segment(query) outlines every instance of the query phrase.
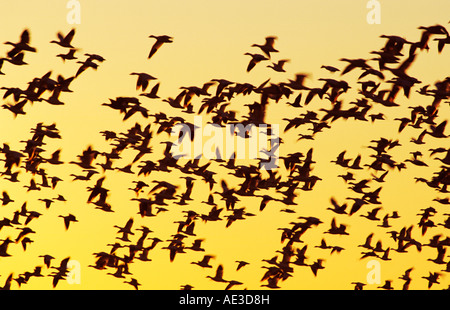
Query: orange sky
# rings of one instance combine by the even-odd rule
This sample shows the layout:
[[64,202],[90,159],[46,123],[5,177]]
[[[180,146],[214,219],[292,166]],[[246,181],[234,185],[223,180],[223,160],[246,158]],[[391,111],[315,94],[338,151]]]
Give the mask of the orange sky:
[[[60,98],[66,105],[53,106],[43,102],[27,105],[26,114],[15,117],[7,110],[0,111],[2,140],[16,150],[24,148],[22,141],[31,138],[30,130],[39,122],[56,125],[63,139],[46,139],[45,156],[60,148],[64,166],[48,166],[48,175],[59,175],[63,180],[55,190],[44,188],[38,192],[25,192],[31,176],[23,170],[19,175],[21,182],[16,184],[0,178],[0,184],[16,201],[2,208],[0,217],[10,217],[26,200],[29,209],[44,213],[28,225],[37,232],[25,252],[19,244],[11,244],[8,251],[13,257],[0,257],[0,284],[13,272],[15,276],[44,263],[38,255],[49,254],[55,257],[55,265],[68,256],[80,263],[81,284],[58,283],[59,289],[134,289],[123,281],[134,277],[142,284],[141,289],[177,289],[187,283],[198,289],[223,289],[226,285],[210,280],[219,264],[224,265],[224,279],[243,282],[238,288],[260,289],[266,264],[261,260],[281,255],[280,228],[287,228],[301,216],[315,216],[325,222],[306,233],[308,264],[323,257],[325,267],[316,278],[308,267],[294,267],[293,277],[278,284],[284,289],[352,289],[354,281],[366,282],[367,259],[361,260],[359,246],[370,232],[375,232],[374,242],[382,239],[383,247],[396,246],[384,229],[356,214],[351,217],[327,211],[332,196],[341,204],[356,196],[339,176],[347,170],[331,163],[343,149],[351,159],[361,154],[364,165],[371,162],[370,141],[382,137],[401,140],[403,146],[388,152],[399,163],[412,156],[410,152],[420,150],[429,167],[418,167],[407,163],[407,170],[389,172],[380,195],[382,206],[379,217],[398,209],[402,217],[391,221],[393,230],[419,223],[419,209],[434,206],[438,211],[434,223],[443,223],[447,207],[432,201],[437,197],[449,197],[415,181],[415,177],[431,178],[441,165],[429,155],[429,148],[448,147],[448,139],[437,139],[427,136],[425,145],[417,146],[409,142],[421,132],[411,127],[398,134],[398,117],[409,116],[408,106],[429,104],[431,99],[415,93],[419,86],[432,85],[448,76],[450,47],[438,54],[436,42],[430,40],[430,50],[421,52],[408,72],[422,82],[414,87],[410,99],[400,96],[398,108],[375,107],[369,113],[384,113],[387,120],[378,122],[335,121],[330,130],[318,135],[314,141],[297,139],[299,133],[308,134],[301,128],[282,133],[281,157],[296,152],[306,153],[313,147],[313,174],[321,178],[312,191],[297,190],[295,214],[279,212],[287,206],[277,201],[271,201],[263,212],[259,211],[260,197],[241,197],[236,206],[257,215],[225,227],[225,221],[204,223],[198,218],[195,229],[197,236],[186,239],[186,246],[196,238],[203,238],[206,251],[176,255],[175,262],[169,262],[168,250],[161,249],[176,229],[186,210],[207,213],[211,207],[201,203],[209,196],[208,184],[199,178],[194,184],[193,201],[184,207],[170,202],[169,211],[152,218],[140,218],[134,192],[128,190],[136,179],[153,185],[152,181],[163,180],[178,185],[181,192],[186,187],[181,171],[156,172],[145,178],[114,171],[106,171],[104,185],[109,191],[108,199],[115,213],[103,212],[86,203],[88,195],[87,188],[103,175],[102,171],[88,182],[72,181],[71,174],[83,174],[82,169],[70,163],[89,145],[101,152],[110,152],[111,146],[99,133],[105,129],[124,133],[138,121],[144,127],[155,119],[135,116],[124,122],[118,112],[101,105],[119,96],[138,96],[135,77],[130,72],[145,72],[157,78],[148,88],[160,82],[159,95],[161,99],[178,96],[181,87],[200,86],[212,79],[226,78],[231,81],[258,85],[270,78],[270,83],[286,82],[298,73],[308,74],[304,85],[320,88],[323,84],[318,78],[346,79],[352,88],[341,97],[345,105],[358,98],[357,69],[343,77],[320,68],[324,64],[344,68],[341,58],[368,58],[386,42],[379,35],[397,35],[416,42],[421,36],[418,26],[448,25],[449,1],[394,1],[381,3],[381,25],[369,25],[366,20],[366,1],[229,1],[222,3],[211,1],[134,1],[133,5],[120,1],[81,1],[81,24],[68,25],[66,1],[19,1],[3,4],[4,15],[0,21],[1,40],[16,42],[24,29],[30,29],[31,45],[37,48],[37,53],[25,53],[26,66],[14,66],[4,61],[0,86],[26,88],[29,81],[52,70],[52,78],[73,76],[80,66],[74,61],[63,62],[55,55],[67,51],[49,41],[56,39],[56,33],[77,29],[72,44],[79,49],[76,54],[82,61],[84,53],[97,53],[106,59],[96,70],[88,69],[71,83],[72,93],[63,93]],[[150,254],[151,262],[136,261],[130,265],[131,276],[119,280],[107,274],[115,269],[99,270],[87,266],[95,264],[94,252],[109,251],[107,244],[118,242],[115,225],[123,225],[131,216],[134,220],[133,230],[144,225],[154,231],[149,236],[164,240]],[[414,266],[411,289],[424,289],[428,282],[421,277],[445,268],[427,260],[437,254],[434,248],[424,247],[421,252],[398,253],[391,251],[392,261],[381,261],[381,281],[392,280],[394,288],[401,288],[403,281],[398,279],[407,268]],[[251,44],[264,42],[264,37],[277,36],[274,60],[289,59],[283,74],[267,68],[268,62],[259,64],[250,72],[245,71],[250,58],[243,53],[259,51]],[[317,99],[299,110],[285,105],[290,99],[268,105],[266,122],[280,125],[281,133],[286,123],[283,119],[296,117],[307,110],[330,109],[329,101]],[[162,101],[142,98],[142,103],[152,113],[162,112],[181,116],[193,123],[194,114],[179,113]],[[211,165],[217,183],[212,191],[221,191],[220,181],[225,180],[231,188],[242,182],[214,161]],[[174,42],[163,46],[151,59],[146,59],[154,41],[148,35],[172,35]],[[157,126],[152,124],[153,135],[151,160],[157,158],[165,147],[159,143],[171,139],[167,133],[156,135]],[[231,99],[230,108],[241,116],[249,110],[244,105],[259,100],[259,95]],[[325,235],[333,218],[348,226],[349,236]],[[22,289],[52,289],[50,276],[31,279]],[[413,234],[425,244],[434,235],[447,235],[446,229],[439,225],[422,237],[417,226]],[[323,237],[329,244],[342,246],[345,250],[338,254],[315,248]],[[48,211],[38,199],[55,197],[63,194],[68,202],[55,202]],[[202,259],[204,254],[215,255],[209,270],[190,263]],[[136,151],[126,150],[115,165],[122,168],[133,159]],[[66,231],[59,215],[75,214],[78,220]],[[16,227],[4,227],[0,232],[0,238],[15,238],[18,233]],[[441,104],[438,121],[448,120],[450,113],[448,104]],[[371,178],[372,171],[366,169],[354,172],[357,179]],[[446,288],[450,283],[446,273],[442,273],[441,282],[432,288]],[[251,263],[237,272],[235,260],[244,260]],[[282,196],[272,190],[262,190],[259,194]],[[11,47],[4,44],[0,49],[2,58]],[[226,206],[217,193],[214,200],[221,206]],[[202,104],[199,98],[194,98],[195,110]],[[374,190],[380,185],[372,181],[369,189]],[[141,232],[137,231],[132,240],[136,242]],[[286,178],[287,172],[281,167],[280,174]],[[129,250],[125,248],[117,251],[122,255]],[[13,103],[9,97],[2,103]],[[14,281],[11,288],[20,288]],[[392,86],[384,81],[383,88]],[[147,188],[140,197],[146,197]],[[43,274],[51,272],[44,267]]]

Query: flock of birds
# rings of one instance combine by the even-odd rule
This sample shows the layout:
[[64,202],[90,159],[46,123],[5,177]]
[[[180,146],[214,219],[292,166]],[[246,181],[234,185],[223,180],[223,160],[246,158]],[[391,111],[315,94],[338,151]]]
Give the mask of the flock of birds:
[[[375,59],[339,59],[346,65],[341,68],[325,65],[321,67],[331,75],[343,77],[351,72],[360,71],[357,81],[359,99],[345,104],[341,97],[355,86],[342,79],[320,78],[321,87],[306,86],[308,74],[298,74],[284,82],[272,83],[268,80],[259,85],[219,79],[208,81],[199,86],[182,87],[175,97],[160,98],[158,79],[147,73],[132,72],[140,95],[132,97],[117,97],[102,105],[117,112],[124,122],[131,118],[137,121],[125,132],[106,130],[99,132],[111,146],[110,151],[100,151],[91,146],[86,147],[76,159],[66,163],[60,160],[60,149],[47,156],[46,142],[51,139],[62,139],[56,124],[39,123],[33,128],[23,150],[14,150],[5,142],[0,150],[4,164],[1,175],[4,180],[20,184],[19,172],[30,176],[27,192],[49,188],[57,190],[59,182],[68,182],[48,173],[50,166],[65,166],[69,169],[82,169],[82,174],[72,173],[72,182],[88,182],[86,201],[104,212],[116,212],[104,182],[109,172],[134,175],[138,177],[128,189],[136,193],[131,203],[136,205],[140,218],[153,218],[164,212],[182,210],[173,235],[167,241],[152,236],[151,226],[135,227],[134,215],[113,227],[118,231],[105,250],[94,253],[93,263],[88,267],[104,271],[137,289],[141,286],[138,277],[130,271],[135,261],[150,262],[153,251],[167,251],[170,262],[174,262],[178,256],[191,251],[205,253],[201,260],[191,262],[201,268],[210,268],[214,272],[207,278],[224,285],[224,289],[243,287],[244,283],[237,280],[224,279],[224,265],[213,266],[210,260],[214,257],[202,243],[205,239],[195,233],[195,227],[200,222],[225,221],[224,229],[277,204],[283,205],[281,212],[300,214],[298,191],[311,191],[322,179],[312,173],[315,162],[313,147],[304,153],[297,152],[280,157],[281,168],[261,171],[262,160],[255,164],[239,165],[235,159],[217,159],[200,166],[200,159],[193,159],[183,163],[170,152],[173,142],[165,140],[166,147],[156,160],[150,160],[154,138],[169,134],[176,124],[189,124],[181,113],[206,115],[213,124],[265,124],[268,105],[284,103],[292,109],[291,118],[286,118],[280,142],[287,133],[309,127],[298,134],[298,140],[312,140],[332,128],[333,123],[340,119],[371,123],[385,120],[385,114],[399,106],[400,97],[409,98],[413,92],[422,95],[422,105],[410,106],[410,114],[397,118],[400,134],[407,126],[417,129],[418,135],[409,141],[401,141],[382,137],[370,142],[371,158],[348,157],[345,150],[338,153],[333,163],[346,173],[339,175],[353,194],[344,204],[331,197],[325,212],[335,215],[329,224],[316,217],[301,215],[287,227],[279,228],[282,248],[262,266],[261,287],[276,289],[299,268],[308,268],[317,277],[325,267],[324,257],[309,259],[308,248],[315,247],[339,254],[345,249],[341,246],[327,244],[326,235],[350,235],[344,218],[365,217],[361,221],[376,222],[390,237],[389,241],[373,243],[374,233],[369,234],[358,247],[363,248],[360,259],[371,258],[387,261],[392,259],[392,252],[422,251],[424,246],[436,249],[436,258],[427,258],[439,268],[420,277],[427,280],[423,285],[430,288],[439,283],[443,273],[450,273],[450,262],[446,253],[450,240],[445,234],[450,227],[449,197],[441,197],[449,192],[447,187],[450,183],[450,150],[446,133],[447,119],[438,113],[450,98],[450,77],[444,77],[433,85],[422,85],[418,79],[408,74],[408,69],[421,54],[437,47],[439,55],[450,42],[450,35],[444,26],[419,27],[421,34],[419,41],[409,41],[399,36],[383,35],[385,42],[381,49],[371,52]],[[440,194],[433,202],[435,206],[420,209],[420,220],[398,230],[392,229],[391,222],[403,215],[395,210],[380,217],[382,184],[389,175],[413,166],[428,167],[421,151],[412,152],[408,160],[396,161],[389,151],[407,144],[425,145],[430,138],[442,142],[442,147],[428,149],[429,155],[440,162],[440,168],[428,179],[421,177],[415,178]],[[5,103],[1,106],[17,117],[26,117],[28,104],[40,102],[56,105],[65,105],[60,99],[61,92],[72,92],[69,85],[87,70],[97,70],[105,58],[96,54],[78,55],[79,50],[72,45],[75,34],[75,28],[67,34],[60,33],[49,43],[59,45],[63,52],[57,55],[63,62],[76,61],[80,67],[69,79],[59,75],[54,79],[51,71],[30,81],[27,88],[3,87]],[[0,260],[10,259],[9,248],[20,244],[25,251],[37,233],[30,225],[46,214],[32,210],[24,201],[12,218],[4,217],[0,222],[0,232],[3,236],[0,246]],[[32,277],[51,277],[54,288],[69,275],[69,256],[59,260],[49,254],[42,254],[42,265],[18,275],[10,274],[4,278],[3,289],[25,286]],[[11,47],[0,61],[0,74],[5,76],[12,67],[27,65],[25,55],[38,52],[31,43],[29,30],[24,30],[17,42],[4,42]],[[250,57],[246,71],[250,72],[264,63],[275,72],[285,72],[284,65],[290,60],[273,61],[277,37],[269,36],[263,44],[252,44],[258,52],[244,54]],[[149,60],[174,41],[172,37],[151,35],[154,44],[148,55]],[[197,183],[202,181],[209,185],[210,193],[200,205],[191,197]],[[246,105],[247,113],[230,110],[230,104],[238,97],[245,99],[254,94],[259,100]],[[169,174],[175,170],[182,172],[185,184],[180,186],[153,176],[159,172]],[[392,285],[393,280],[386,280],[381,289],[408,289],[412,279],[412,266],[400,277],[404,282],[402,287]],[[322,242],[316,245],[304,240],[306,232],[325,226]],[[163,102],[174,114],[152,113],[143,100]],[[233,187],[215,171],[217,163],[242,183]],[[19,197],[10,197],[7,191],[2,191],[2,209],[11,208]],[[66,230],[78,222],[75,214],[60,214]],[[54,202],[67,200],[60,194],[40,199],[48,210]],[[126,151],[134,154],[133,159],[124,167],[114,165]],[[239,203],[241,197],[253,197],[256,212],[248,212],[253,206],[242,207]],[[307,109],[308,105],[317,100],[329,104],[330,108]],[[255,263],[237,259],[235,269],[239,271]],[[437,223],[433,218],[438,212],[448,217],[444,223]],[[363,170],[371,174],[371,178],[358,179],[357,172]],[[369,113],[375,107],[383,107],[385,113]],[[354,281],[355,289],[362,289],[366,283]],[[186,284],[181,289],[193,289],[196,285]],[[259,191],[270,191],[274,194],[259,195]],[[14,238],[3,234],[17,231]],[[368,182],[380,184],[373,189]]]

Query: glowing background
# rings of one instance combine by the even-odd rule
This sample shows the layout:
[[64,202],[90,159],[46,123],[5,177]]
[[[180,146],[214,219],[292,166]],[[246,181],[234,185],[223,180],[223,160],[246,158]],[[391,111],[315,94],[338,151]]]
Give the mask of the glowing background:
[[[30,29],[32,45],[38,49],[37,53],[25,53],[26,66],[15,67],[5,62],[0,79],[1,86],[25,88],[27,82],[52,70],[52,77],[73,75],[80,65],[73,62],[64,63],[55,56],[65,50],[48,42],[56,38],[57,31],[66,33],[74,26],[77,32],[72,43],[79,49],[77,56],[82,60],[83,53],[97,53],[106,59],[96,71],[87,70],[71,84],[72,93],[63,93],[60,98],[65,106],[50,106],[44,102],[26,106],[27,115],[14,118],[7,110],[1,110],[1,141],[19,151],[25,144],[18,142],[31,137],[30,129],[40,122],[57,125],[63,140],[46,140],[46,155],[62,147],[61,159],[66,162],[73,160],[89,145],[106,152],[111,148],[99,133],[103,130],[125,131],[138,121],[147,124],[142,118],[133,117],[124,123],[117,112],[100,105],[117,96],[138,96],[135,88],[136,78],[130,72],[147,72],[161,81],[160,98],[175,97],[181,86],[199,86],[215,77],[258,85],[270,77],[273,84],[291,78],[297,73],[309,73],[306,86],[321,87],[320,77],[340,78],[319,68],[322,64],[343,67],[340,58],[369,58],[369,52],[381,48],[385,42],[380,34],[395,34],[413,41],[420,38],[419,26],[448,25],[449,1],[381,1],[382,19],[380,26],[366,23],[366,1],[133,1],[81,1],[81,25],[68,25],[66,1],[4,1],[0,22],[1,40],[15,42],[24,28]],[[281,156],[298,151],[305,153],[314,146],[314,174],[322,178],[311,192],[298,191],[296,214],[279,213],[285,205],[272,201],[262,213],[258,211],[260,200],[243,196],[237,206],[258,215],[235,223],[225,230],[225,221],[203,223],[198,219],[195,229],[198,238],[204,238],[205,253],[196,252],[178,255],[173,263],[169,262],[167,250],[161,250],[163,243],[150,253],[151,262],[135,261],[129,269],[145,289],[178,289],[181,285],[190,284],[197,289],[222,289],[226,286],[205,277],[214,274],[217,264],[224,264],[224,278],[244,282],[239,288],[259,289],[263,272],[261,259],[271,259],[282,247],[279,228],[286,227],[300,215],[319,217],[324,223],[306,233],[308,263],[323,257],[325,267],[316,278],[308,267],[296,267],[292,278],[280,283],[283,289],[351,289],[353,281],[366,282],[367,260],[360,260],[360,245],[371,231],[375,232],[374,242],[383,239],[383,246],[395,245],[384,230],[358,216],[336,216],[338,223],[347,223],[350,236],[325,236],[327,243],[347,248],[342,253],[330,255],[328,250],[316,249],[334,214],[326,210],[333,195],[340,203],[353,194],[338,176],[346,170],[328,163],[344,150],[353,158],[361,153],[364,163],[369,163],[369,141],[383,137],[400,140],[405,146],[388,152],[400,163],[418,148],[408,140],[421,132],[409,127],[398,135],[398,122],[393,118],[408,115],[407,105],[425,104],[424,97],[412,93],[412,99],[397,109],[373,108],[370,113],[384,112],[388,120],[373,123],[337,120],[332,129],[317,137],[315,141],[304,140],[294,144],[301,129],[288,131],[280,150]],[[29,210],[41,211],[45,215],[31,222],[30,227],[38,233],[31,236],[34,241],[24,252],[19,244],[11,244],[8,251],[13,257],[0,258],[0,283],[12,272],[16,275],[43,264],[40,254],[52,254],[56,263],[68,256],[81,263],[81,285],[71,285],[62,280],[57,289],[133,289],[121,280],[108,275],[106,271],[86,267],[96,262],[92,253],[110,250],[105,244],[114,243],[117,229],[113,225],[122,225],[133,216],[135,229],[144,224],[154,231],[150,236],[166,240],[177,230],[174,222],[183,218],[181,210],[195,209],[199,213],[208,213],[209,207],[200,203],[208,197],[208,186],[201,180],[194,184],[194,204],[186,206],[169,205],[169,211],[152,218],[139,218],[137,203],[129,200],[136,195],[129,188],[137,177],[107,171],[104,186],[110,190],[109,200],[115,213],[105,213],[87,204],[86,186],[93,186],[96,176],[89,182],[71,182],[70,173],[81,174],[81,168],[68,164],[62,167],[48,167],[48,173],[62,178],[56,189],[27,193],[25,187],[30,177],[23,172],[18,177],[23,181],[15,185],[0,179],[1,186],[16,201],[2,209],[1,217],[10,217],[27,200]],[[379,214],[399,210],[401,218],[390,222],[396,230],[419,222],[418,210],[432,205],[440,210],[433,220],[443,222],[446,208],[432,203],[432,198],[445,197],[413,179],[417,176],[428,178],[439,168],[439,162],[428,157],[428,149],[441,146],[448,147],[448,140],[426,137],[427,144],[419,147],[430,167],[424,168],[408,165],[408,169],[389,173],[380,196],[383,208]],[[408,268],[414,266],[412,288],[425,288],[426,280],[419,278],[440,267],[425,259],[435,257],[435,249],[424,247],[421,253],[411,250],[405,254],[391,252],[392,261],[381,262],[382,283],[390,278],[397,289],[403,281],[397,279]],[[431,51],[420,53],[409,73],[427,85],[448,77],[450,48],[438,56],[435,42],[431,42]],[[250,44],[261,43],[267,35],[277,35],[275,59],[291,59],[285,66],[287,73],[277,73],[261,64],[249,73],[244,72],[250,57],[242,54],[256,51]],[[284,117],[293,117],[298,111],[281,103],[270,103],[266,121],[285,126]],[[154,40],[147,37],[152,34],[174,36],[174,43],[165,45],[148,61],[147,56]],[[144,181],[163,180],[185,187],[181,172],[153,173]],[[51,277],[31,278],[25,289],[51,289]],[[160,111],[173,112],[165,103],[143,99],[141,100],[151,113]],[[213,254],[212,269],[203,269],[189,263],[201,259],[204,254]],[[242,180],[230,177],[224,168],[215,177],[218,191],[221,178],[225,178],[231,188]],[[37,198],[53,198],[62,193],[68,202],[55,202],[48,211]],[[79,221],[65,231],[60,214],[74,213]],[[254,102],[258,97],[233,101],[233,109],[245,112],[246,108],[238,105]],[[435,227],[420,239],[425,243],[435,234],[447,234],[444,228]],[[0,237],[15,237],[18,231],[11,227],[3,227]],[[305,109],[329,108],[328,102],[314,101]],[[448,104],[442,104],[438,120],[449,119]],[[247,260],[251,264],[236,272],[235,260]],[[445,288],[450,283],[444,272],[436,288]],[[124,151],[131,156],[114,163],[120,168],[129,162],[134,153]],[[367,169],[355,174],[358,180],[371,176]],[[152,145],[155,156],[164,148],[154,141]],[[346,81],[356,81],[356,72],[343,77]],[[10,46],[3,45],[0,53],[4,55]],[[345,102],[354,100],[350,92]],[[191,115],[182,114],[189,122]]]

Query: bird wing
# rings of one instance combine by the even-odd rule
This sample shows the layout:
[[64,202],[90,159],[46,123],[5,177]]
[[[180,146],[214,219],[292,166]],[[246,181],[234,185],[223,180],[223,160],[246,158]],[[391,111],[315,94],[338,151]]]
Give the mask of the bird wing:
[[154,55],[163,44],[163,42],[159,40],[157,40],[152,47],[150,52],[148,58],[149,59]]
[[75,34],[75,29],[72,29],[66,36],[64,39],[67,43],[70,43],[72,40]]
[[23,43],[28,44],[30,41],[30,35],[28,30],[26,29],[22,32],[21,37],[21,38],[20,42]]
[[223,266],[221,265],[219,265],[216,271],[216,278],[218,278],[222,279],[223,275]]

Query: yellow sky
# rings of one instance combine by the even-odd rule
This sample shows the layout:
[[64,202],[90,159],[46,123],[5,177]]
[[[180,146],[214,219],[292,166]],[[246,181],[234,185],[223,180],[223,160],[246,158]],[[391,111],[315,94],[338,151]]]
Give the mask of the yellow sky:
[[[381,1],[381,25],[369,25],[366,20],[366,1],[202,1],[135,1],[131,4],[123,1],[81,1],[81,24],[68,25],[66,2],[59,0],[47,1],[15,1],[2,4],[3,15],[0,20],[1,42],[16,42],[24,28],[30,29],[32,47],[37,47],[37,53],[25,53],[27,65],[18,67],[4,61],[0,86],[26,88],[28,82],[52,70],[52,79],[60,74],[66,78],[74,75],[80,65],[72,61],[62,62],[56,55],[66,50],[50,42],[60,30],[64,33],[76,28],[73,44],[79,50],[76,55],[82,61],[84,53],[97,53],[105,58],[96,71],[88,69],[71,83],[72,92],[60,95],[65,106],[52,106],[44,102],[26,106],[26,114],[15,117],[7,110],[0,111],[1,143],[7,143],[15,150],[21,150],[24,145],[21,141],[31,138],[30,130],[39,122],[57,124],[62,140],[46,139],[45,155],[62,148],[61,159],[67,163],[59,167],[47,165],[49,175],[58,175],[64,180],[53,190],[44,188],[38,192],[25,192],[31,176],[22,169],[17,185],[0,178],[0,184],[16,201],[1,209],[0,218],[11,217],[26,200],[29,209],[44,213],[28,225],[37,232],[25,252],[19,244],[11,244],[8,251],[13,257],[0,257],[0,284],[13,272],[15,276],[44,263],[38,255],[49,254],[55,257],[54,264],[69,256],[81,264],[81,284],[58,283],[59,289],[133,289],[107,273],[115,269],[97,270],[87,266],[95,264],[93,253],[110,250],[107,244],[117,242],[115,225],[122,226],[132,216],[135,229],[144,225],[155,231],[148,236],[168,241],[187,209],[204,215],[211,208],[201,202],[208,198],[209,187],[202,179],[195,181],[192,202],[185,206],[169,203],[169,211],[150,218],[140,218],[134,193],[128,189],[137,178],[152,185],[154,180],[164,180],[185,188],[183,174],[175,170],[170,173],[156,172],[145,178],[113,171],[106,172],[104,186],[110,190],[108,199],[115,213],[105,213],[86,203],[88,186],[93,186],[101,173],[88,182],[71,180],[70,174],[82,174],[82,169],[69,163],[89,145],[103,153],[112,149],[99,132],[105,130],[124,132],[138,122],[144,127],[154,121],[135,115],[124,123],[118,112],[100,105],[119,96],[137,96],[136,79],[130,72],[145,72],[157,78],[160,98],[175,97],[183,86],[201,86],[215,77],[257,85],[270,78],[273,83],[285,82],[299,72],[309,74],[304,84],[319,88],[324,84],[319,78],[346,79],[353,88],[342,98],[345,104],[358,98],[357,70],[345,76],[328,73],[320,65],[344,66],[341,58],[369,58],[386,43],[379,35],[396,35],[418,42],[421,32],[418,27],[440,24],[448,27],[449,1]],[[332,129],[316,136],[316,141],[297,140],[298,133],[305,133],[301,128],[282,135],[281,156],[300,151],[304,154],[313,146],[314,174],[321,178],[312,191],[297,190],[295,214],[279,212],[287,206],[273,200],[262,213],[258,210],[261,197],[241,197],[237,205],[256,215],[225,228],[225,221],[204,223],[198,218],[195,229],[197,236],[187,238],[186,246],[196,238],[203,238],[206,251],[181,254],[171,263],[163,241],[150,254],[151,262],[134,261],[130,266],[131,275],[141,283],[143,289],[177,289],[187,283],[198,289],[224,289],[224,283],[216,283],[205,276],[213,275],[218,264],[224,265],[224,279],[244,282],[237,288],[260,289],[266,264],[261,260],[281,255],[280,228],[287,228],[301,216],[318,216],[324,223],[306,233],[308,264],[323,257],[325,267],[315,278],[309,267],[294,267],[293,277],[278,284],[284,289],[352,289],[354,281],[366,282],[368,259],[360,260],[361,245],[370,232],[375,232],[374,241],[382,240],[384,248],[396,246],[384,229],[358,215],[337,215],[327,210],[332,196],[340,203],[351,203],[345,197],[357,197],[339,176],[347,170],[330,163],[343,149],[351,159],[361,154],[364,165],[371,162],[370,141],[382,137],[401,140],[402,147],[388,151],[398,163],[411,157],[410,152],[420,150],[430,167],[417,167],[407,163],[407,170],[389,172],[380,195],[382,206],[380,217],[397,209],[402,217],[389,220],[395,230],[419,223],[419,209],[434,206],[439,212],[432,220],[443,224],[447,207],[432,201],[436,197],[449,197],[413,180],[418,176],[430,179],[439,168],[439,162],[429,157],[428,148],[448,147],[448,139],[435,139],[428,136],[421,147],[408,142],[421,132],[408,127],[399,135],[397,117],[409,116],[408,106],[429,104],[432,99],[415,94],[416,85],[409,101],[400,95],[401,108],[374,107],[369,113],[384,113],[387,120],[373,123],[338,120],[332,124]],[[381,261],[381,281],[392,280],[394,288],[401,288],[403,271],[414,266],[412,289],[426,289],[427,281],[421,278],[446,267],[426,260],[436,256],[436,249],[425,247],[419,252],[410,248],[408,253],[391,252],[392,261]],[[448,74],[450,47],[438,55],[436,42],[430,42],[430,52],[421,52],[408,73],[422,81],[421,86],[443,80]],[[268,35],[278,36],[273,60],[288,59],[285,73],[278,73],[259,63],[249,74],[245,70],[250,58],[243,53],[259,51],[252,44],[262,44]],[[292,118],[307,110],[329,109],[329,102],[316,100],[300,110],[288,107],[284,100],[268,106],[266,122],[280,125],[281,132],[286,124],[283,118]],[[212,163],[217,183],[212,191],[221,191],[220,180],[225,179],[231,188],[238,185],[241,180],[229,175],[227,170]],[[175,42],[165,45],[148,61],[147,56],[154,41],[148,35],[171,35]],[[163,101],[143,98],[141,102],[152,112],[175,113]],[[322,235],[329,227],[334,216],[339,223],[348,225],[349,236]],[[23,289],[52,289],[51,277],[31,278]],[[233,98],[230,108],[243,114],[248,110],[243,105],[259,100],[259,96]],[[157,143],[171,138],[166,133],[156,136],[156,125],[152,124],[154,154],[147,157],[155,160],[164,148]],[[424,243],[436,234],[449,235],[444,227],[433,227],[423,238],[416,226],[413,234]],[[346,249],[338,254],[315,247],[325,237],[328,244],[341,246]],[[204,269],[190,263],[202,259],[204,254],[214,255],[211,269]],[[38,198],[54,198],[60,193],[68,202],[55,202],[47,211]],[[79,221],[66,230],[59,215],[75,214]],[[127,150],[115,165],[122,168],[133,159],[135,151]],[[0,238],[14,237],[19,233],[15,227],[4,227],[0,232]],[[449,104],[441,104],[438,121],[449,119]],[[442,272],[441,283],[432,288],[446,288],[450,284],[448,275]],[[371,177],[372,170],[355,171],[357,180]],[[251,264],[236,272],[235,260],[245,260]],[[2,58],[11,47],[4,44],[0,49]],[[280,195],[272,190],[262,190],[259,194]],[[193,123],[193,115],[176,112]],[[373,190],[382,185],[372,181],[369,188]],[[127,254],[126,248],[117,250],[120,255]],[[137,231],[132,240],[136,242],[141,232]],[[214,200],[224,207],[219,195]],[[201,102],[195,97],[195,109]],[[43,274],[51,272],[44,267]]]

